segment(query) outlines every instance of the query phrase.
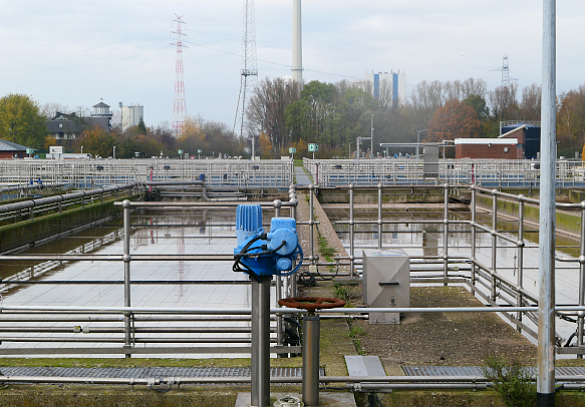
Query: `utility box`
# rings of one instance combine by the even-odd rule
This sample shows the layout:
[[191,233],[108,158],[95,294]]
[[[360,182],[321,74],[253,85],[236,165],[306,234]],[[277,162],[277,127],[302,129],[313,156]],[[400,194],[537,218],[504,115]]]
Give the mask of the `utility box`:
[[423,172],[424,178],[438,178],[439,172],[439,149],[438,145],[425,145],[423,151],[424,157],[424,161]]
[[[409,257],[403,249],[365,249],[363,253],[363,295],[364,303],[370,308],[410,308],[410,264]],[[400,324],[400,314],[392,311],[387,313],[370,313],[369,318],[370,324]]]

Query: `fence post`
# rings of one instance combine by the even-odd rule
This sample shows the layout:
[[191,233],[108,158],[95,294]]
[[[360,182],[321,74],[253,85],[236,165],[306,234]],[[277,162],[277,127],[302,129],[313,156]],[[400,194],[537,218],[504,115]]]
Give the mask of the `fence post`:
[[445,281],[444,286],[448,286],[448,244],[449,222],[449,184],[445,183],[443,186],[444,190],[444,208],[443,231],[443,272]]
[[352,183],[349,186],[349,222],[350,244],[350,251],[349,255],[350,259],[350,279],[354,279],[355,268],[354,243],[354,187]]
[[[280,346],[282,345],[282,339],[283,329],[282,331],[283,323],[283,318],[281,314],[277,314],[277,345]],[[277,303],[282,299],[282,277],[276,275],[276,303],[278,308],[282,307]],[[273,203],[275,213],[274,217],[279,218],[280,216],[282,203],[280,199],[275,199]],[[281,357],[280,353],[277,357]]]
[[492,301],[496,302],[496,291],[497,281],[495,276],[496,272],[497,250],[497,235],[496,237],[497,229],[497,201],[496,188],[492,192],[492,232],[491,230],[492,238],[492,260],[491,264],[492,272],[492,278],[491,297]]
[[477,240],[476,231],[476,196],[477,192],[474,185],[472,185],[471,212],[471,282],[475,287],[476,281],[476,263],[475,265],[476,257],[476,238]]
[[381,249],[383,243],[382,239],[383,235],[383,206],[382,208],[383,203],[383,199],[382,195],[383,195],[382,185],[380,182],[378,185],[378,241],[378,248]]
[[[579,260],[580,266],[579,297],[579,305],[584,307],[585,303],[585,200],[581,204],[581,231],[580,254]],[[584,317],[585,313],[581,311],[578,314],[578,346],[580,350],[583,349],[584,341],[583,342],[584,328]],[[577,358],[581,359],[584,356],[578,354]]]
[[[124,253],[123,257],[124,265],[124,303],[125,307],[131,307],[131,293],[130,270],[131,255],[130,254],[130,200],[123,200],[123,215],[124,237]],[[132,346],[131,341],[132,337],[131,326],[131,313],[125,313],[125,343],[124,347],[129,349]],[[125,357],[130,359],[131,354],[127,353]]]
[[[518,220],[519,218],[518,240],[517,244],[518,248],[518,265],[517,288],[517,306],[521,307],[523,303],[523,296],[522,292],[523,286],[523,257],[525,244],[524,239],[524,195],[520,195],[519,208],[519,213]],[[517,318],[520,323],[523,318],[522,312],[517,312]],[[517,324],[517,331],[521,333],[522,329],[521,326]]]

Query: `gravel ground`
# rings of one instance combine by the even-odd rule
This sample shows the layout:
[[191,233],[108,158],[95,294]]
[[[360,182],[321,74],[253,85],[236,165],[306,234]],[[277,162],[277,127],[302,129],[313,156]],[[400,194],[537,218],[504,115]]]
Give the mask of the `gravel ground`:
[[[370,325],[368,321],[354,320],[342,325],[336,324],[335,329],[340,337],[348,337],[351,329],[355,351],[362,354],[379,356],[388,375],[402,375],[402,366],[411,365],[482,366],[486,357],[491,354],[517,358],[528,364],[536,365],[537,348],[533,344],[495,314],[453,313],[421,313],[415,314],[403,315],[400,325]],[[426,307],[483,306],[480,302],[463,287],[411,287],[411,307]],[[315,204],[315,217],[322,222],[319,226],[321,233],[338,253],[346,254],[332,226],[326,219],[326,215],[320,205]],[[332,283],[320,282],[318,287],[301,289],[301,295],[312,296],[335,296],[335,288]],[[309,220],[309,206],[303,194],[299,198],[299,220]],[[350,294],[349,301],[354,305],[361,305],[361,286],[349,288]],[[309,253],[309,227],[303,227],[300,232],[304,253]],[[326,352],[339,353],[334,347]],[[347,346],[343,349],[339,351],[348,352]],[[318,245],[314,249],[318,253]]]

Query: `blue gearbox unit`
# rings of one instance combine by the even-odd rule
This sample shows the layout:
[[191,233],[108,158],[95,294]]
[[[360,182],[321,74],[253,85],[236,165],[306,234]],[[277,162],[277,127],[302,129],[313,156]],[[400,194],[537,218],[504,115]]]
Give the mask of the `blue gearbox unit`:
[[[301,265],[303,256],[296,230],[296,221],[292,218],[272,218],[270,232],[265,234],[262,224],[262,211],[260,205],[239,205],[237,209],[236,226],[237,246],[234,250],[234,271],[243,271],[253,277],[262,276],[287,276],[297,271]],[[301,259],[293,271],[293,261],[300,252]]]

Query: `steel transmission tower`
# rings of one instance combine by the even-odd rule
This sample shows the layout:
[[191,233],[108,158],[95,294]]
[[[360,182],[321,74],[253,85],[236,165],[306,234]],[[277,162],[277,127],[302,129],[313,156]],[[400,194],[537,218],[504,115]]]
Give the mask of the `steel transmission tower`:
[[502,73],[502,86],[509,87],[511,82],[514,82],[518,80],[518,79],[510,77],[509,60],[508,56],[504,54],[503,58],[503,62],[502,67],[497,68],[492,71],[501,71]]
[[175,81],[175,85],[173,111],[172,134],[178,136],[183,127],[185,117],[187,113],[185,93],[183,57],[183,48],[188,48],[183,44],[183,40],[187,37],[182,33],[184,22],[181,20],[183,16],[174,15],[177,17],[173,21],[177,23],[177,30],[172,32],[176,37],[176,42],[170,44],[176,46]]
[[244,18],[243,49],[242,60],[241,83],[234,125],[234,132],[239,131],[241,136],[243,136],[245,117],[246,99],[258,85],[258,78],[255,31],[255,23],[254,0],[245,0],[244,7]]

